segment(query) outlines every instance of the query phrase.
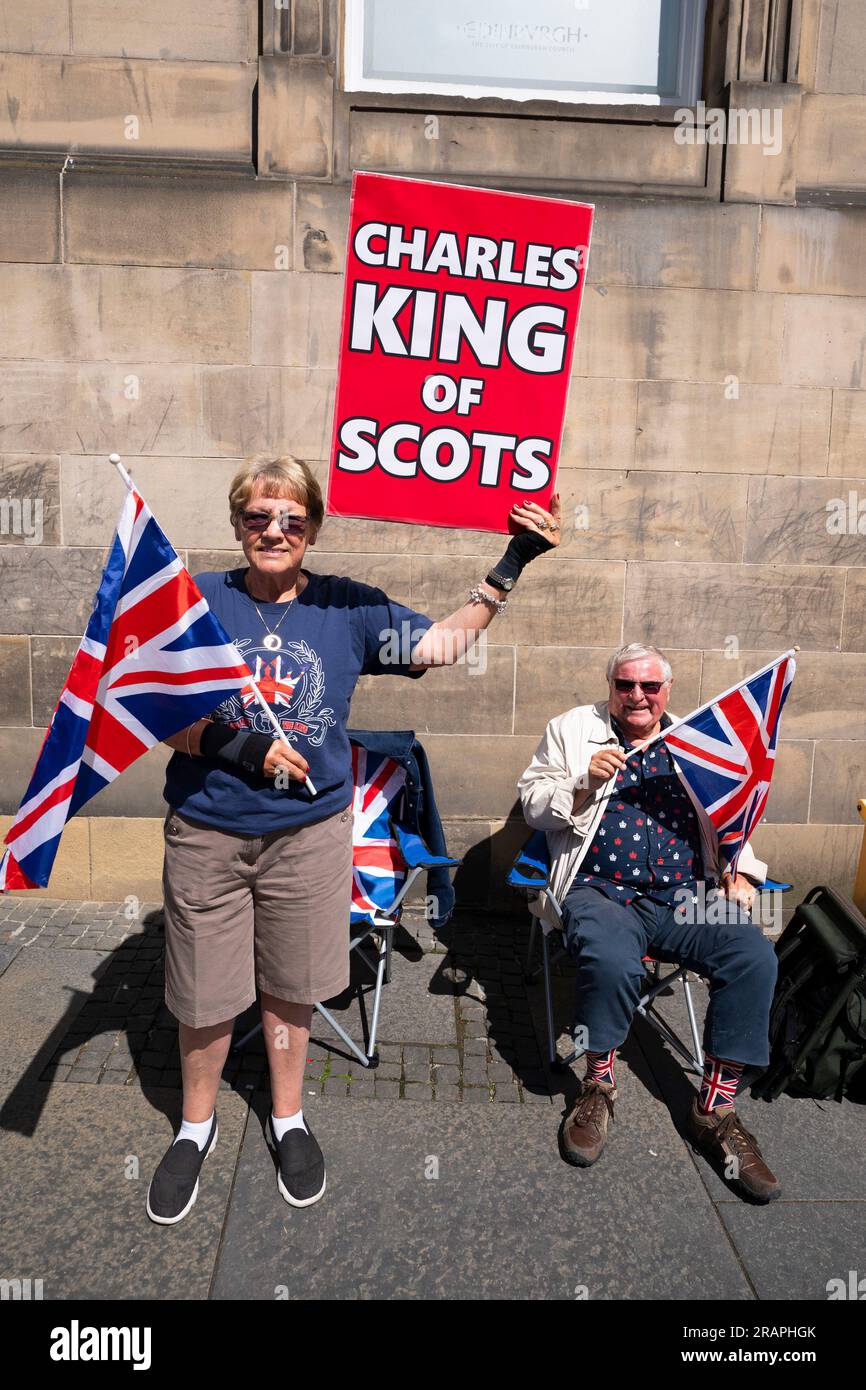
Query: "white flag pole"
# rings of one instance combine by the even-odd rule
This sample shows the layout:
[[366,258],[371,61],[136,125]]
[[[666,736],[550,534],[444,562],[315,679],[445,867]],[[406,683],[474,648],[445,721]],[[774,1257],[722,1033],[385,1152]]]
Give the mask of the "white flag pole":
[[[276,717],[264,698],[251,672],[249,683],[260,706],[267,717],[276,735],[289,749],[293,748],[291,743]],[[114,465],[127,488],[131,491],[134,485],[129,473],[123,466],[119,454],[111,453],[108,461]],[[317,792],[309,777],[305,775],[304,784],[310,793],[315,796]],[[246,664],[239,651],[238,653],[238,664]]]
[[[287,747],[292,748],[291,743],[273,712],[263,696],[254,678],[251,675],[250,684],[257,701],[269,720],[276,735]],[[316,790],[309,777],[305,775],[304,784],[312,795],[317,795]]]
[[799,646],[795,646],[748,676],[694,710],[688,715],[674,721],[655,735],[646,743],[632,749],[624,755],[626,760],[634,754],[643,751],[657,741],[671,734],[674,730],[690,721],[724,698],[742,688],[758,677],[771,670],[783,660],[794,657],[800,650]]
[[128,490],[132,491],[134,486],[131,476],[122,464],[120,456],[115,453],[109,454],[109,461],[114,465],[122,479]]

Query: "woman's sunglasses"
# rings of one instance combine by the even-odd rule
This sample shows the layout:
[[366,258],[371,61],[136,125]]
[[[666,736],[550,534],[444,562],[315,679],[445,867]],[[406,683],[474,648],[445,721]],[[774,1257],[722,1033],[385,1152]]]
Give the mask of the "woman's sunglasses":
[[274,513],[258,510],[247,509],[240,512],[239,519],[245,530],[253,534],[265,532],[275,518],[281,530],[284,535],[303,535],[310,521],[309,517],[284,512]]
[[635,685],[639,686],[643,693],[653,695],[658,694],[665,682],[664,681],[652,680],[640,682],[628,680],[624,678],[614,679],[614,684],[618,692],[623,693],[627,693],[631,691]]

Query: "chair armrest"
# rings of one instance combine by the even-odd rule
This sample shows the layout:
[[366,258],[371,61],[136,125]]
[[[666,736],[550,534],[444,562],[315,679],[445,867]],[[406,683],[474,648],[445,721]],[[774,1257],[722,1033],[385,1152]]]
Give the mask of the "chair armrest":
[[450,857],[433,855],[424,842],[421,836],[401,825],[392,818],[388,819],[401,855],[408,868],[459,867],[461,861]]
[[518,861],[509,872],[506,881],[509,886],[523,888],[531,888],[539,892],[548,886],[548,875],[540,876],[527,874],[522,871],[521,861]]

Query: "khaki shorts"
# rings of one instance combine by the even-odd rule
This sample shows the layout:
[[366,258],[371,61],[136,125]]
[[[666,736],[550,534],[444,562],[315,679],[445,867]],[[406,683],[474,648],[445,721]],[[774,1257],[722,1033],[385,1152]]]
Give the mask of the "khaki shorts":
[[232,1019],[254,1003],[257,987],[281,1000],[312,1005],[344,991],[349,982],[349,924],[351,900],[353,814],[351,806],[319,822],[255,837],[227,832],[189,820],[171,809],[164,823],[165,853],[163,876],[166,947],[166,1005],[179,1020],[193,1027],[204,1027]]

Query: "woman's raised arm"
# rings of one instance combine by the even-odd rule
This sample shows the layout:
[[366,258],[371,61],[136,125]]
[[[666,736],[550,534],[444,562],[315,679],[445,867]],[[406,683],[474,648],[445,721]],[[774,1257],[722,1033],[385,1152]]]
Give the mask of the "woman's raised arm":
[[474,588],[464,605],[432,625],[413,649],[411,669],[454,664],[472,647],[479,633],[488,627],[496,613],[501,611],[524,566],[543,552],[554,548],[560,544],[560,497],[557,492],[552,499],[550,513],[537,503],[524,499],[523,505],[515,504],[511,513],[512,518],[526,529],[511,538],[503,558],[488,572],[488,577]]

